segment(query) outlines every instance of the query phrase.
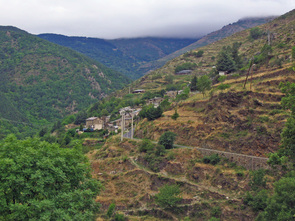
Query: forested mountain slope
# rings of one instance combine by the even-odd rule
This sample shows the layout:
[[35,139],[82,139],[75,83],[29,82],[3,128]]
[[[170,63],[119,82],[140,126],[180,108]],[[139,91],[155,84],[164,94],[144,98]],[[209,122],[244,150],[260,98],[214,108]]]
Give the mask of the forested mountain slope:
[[[118,72],[114,71],[91,59],[70,49],[52,43],[14,27],[2,27],[0,29],[0,86],[1,100],[0,117],[2,120],[0,127],[7,128],[7,123],[16,121],[43,125],[61,118],[68,114],[74,113],[82,109],[86,108],[92,103],[97,101],[116,89],[122,88],[130,80]],[[18,132],[21,125],[16,125],[14,130],[12,125],[9,131]]]
[[136,79],[142,76],[146,70],[140,70],[139,67],[144,64],[156,60],[176,51],[196,41],[196,39],[161,38],[154,38],[150,37],[144,38],[115,39],[111,40],[95,38],[81,37],[72,37],[54,34],[41,34],[37,36],[57,44],[71,48],[88,56],[115,70],[119,71],[131,78]]

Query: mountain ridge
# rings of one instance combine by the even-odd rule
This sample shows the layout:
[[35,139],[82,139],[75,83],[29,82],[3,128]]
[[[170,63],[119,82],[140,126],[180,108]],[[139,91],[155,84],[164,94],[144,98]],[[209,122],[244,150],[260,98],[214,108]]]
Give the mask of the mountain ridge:
[[[7,26],[0,26],[0,39],[1,43],[0,50],[0,92],[3,96],[4,106],[13,106],[19,111],[18,118],[34,124],[41,125],[50,123],[62,118],[66,115],[75,113],[83,109],[87,108],[90,104],[95,102],[129,82],[128,78],[117,72],[110,69],[96,61],[84,55],[70,49],[50,42],[15,27]],[[7,115],[7,109],[0,109],[0,117],[9,120],[17,120],[11,115]]]
[[189,39],[173,38],[164,38],[152,37],[132,38],[106,39],[84,37],[68,36],[56,34],[40,34],[38,36],[44,39],[63,46],[69,47],[94,59],[113,69],[117,70],[134,79],[141,77],[144,74],[136,69],[141,65],[167,55],[174,51],[179,49],[195,41],[195,39],[187,38]]

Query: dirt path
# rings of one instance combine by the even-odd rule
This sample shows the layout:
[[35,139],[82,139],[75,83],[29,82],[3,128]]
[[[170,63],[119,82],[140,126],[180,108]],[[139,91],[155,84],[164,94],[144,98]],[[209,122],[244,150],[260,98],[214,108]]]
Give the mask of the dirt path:
[[137,163],[133,157],[129,157],[130,162],[139,169],[140,169],[151,175],[154,175],[161,176],[168,179],[173,180],[176,182],[186,183],[187,184],[195,187],[200,191],[208,191],[212,193],[217,193],[220,195],[224,196],[225,199],[230,199],[238,201],[241,201],[236,194],[229,193],[228,191],[224,191],[221,189],[211,186],[206,185],[199,183],[198,184],[193,182],[189,180],[185,177],[184,176],[180,177],[175,177],[168,174],[165,171],[155,172],[152,171]]

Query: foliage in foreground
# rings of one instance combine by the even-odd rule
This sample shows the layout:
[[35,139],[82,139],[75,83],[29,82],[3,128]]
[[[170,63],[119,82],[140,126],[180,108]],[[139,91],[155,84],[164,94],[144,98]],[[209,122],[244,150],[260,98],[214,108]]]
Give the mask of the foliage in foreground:
[[56,144],[51,144],[36,138],[31,138],[24,140],[17,140],[14,135],[10,135],[0,143],[0,220],[93,220],[98,207],[94,200],[98,193],[101,187],[100,183],[91,177],[89,166],[87,163],[87,159],[78,148],[68,149],[61,148]]

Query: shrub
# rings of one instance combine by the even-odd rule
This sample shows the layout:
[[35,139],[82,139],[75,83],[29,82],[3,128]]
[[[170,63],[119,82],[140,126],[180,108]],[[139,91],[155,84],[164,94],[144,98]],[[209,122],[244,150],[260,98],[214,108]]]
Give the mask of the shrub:
[[126,219],[126,217],[122,214],[117,214],[119,213],[115,214],[114,220],[117,221],[125,221]]
[[265,172],[263,169],[258,169],[260,170],[252,171],[251,176],[251,180],[249,184],[253,190],[257,190],[257,189],[262,187],[262,188],[266,187],[266,183]]
[[231,87],[229,84],[221,84],[216,88],[219,90],[223,90],[227,89]]
[[227,76],[223,75],[224,76],[219,76],[217,80],[219,81],[217,82],[222,82],[226,80]]
[[139,147],[139,151],[142,152],[147,152],[153,150],[154,146],[154,145],[151,141],[147,139],[143,139]]
[[175,111],[175,113],[170,117],[174,120],[175,120],[179,117],[179,113],[178,115],[176,108]]
[[259,27],[253,27],[255,28],[251,28],[250,31],[250,38],[255,40],[256,39],[257,39],[263,35],[263,33]]
[[163,112],[160,106],[156,108],[151,104],[152,105],[150,105],[143,107],[139,114],[140,117],[143,118],[147,118],[149,121],[154,120],[160,117],[161,117]]
[[213,154],[209,156],[205,156],[203,159],[203,163],[215,165],[219,163],[221,159],[218,154]]
[[116,205],[114,203],[110,204],[110,205],[107,211],[107,214],[106,214],[108,218],[111,218],[113,216],[115,209]]
[[170,185],[166,184],[159,189],[159,193],[155,195],[155,200],[157,204],[163,208],[167,208],[171,209],[176,207],[176,205],[180,202],[182,198],[179,196],[181,192],[180,193],[180,189],[178,185]]
[[250,206],[253,210],[255,212],[259,212],[257,211],[264,210],[266,208],[267,204],[268,194],[267,190],[262,190],[255,195],[253,195],[248,192],[246,194],[243,200],[243,203],[246,205]]
[[172,132],[168,131],[161,135],[161,136],[158,143],[159,145],[163,145],[165,148],[166,149],[172,149],[173,147],[174,142],[176,137],[176,134]]
[[217,217],[215,218],[220,217],[221,213],[222,212],[220,207],[218,206],[214,207],[211,209],[211,216],[215,217]]

